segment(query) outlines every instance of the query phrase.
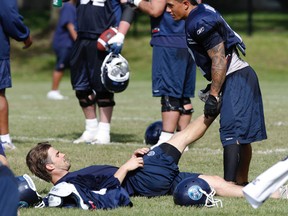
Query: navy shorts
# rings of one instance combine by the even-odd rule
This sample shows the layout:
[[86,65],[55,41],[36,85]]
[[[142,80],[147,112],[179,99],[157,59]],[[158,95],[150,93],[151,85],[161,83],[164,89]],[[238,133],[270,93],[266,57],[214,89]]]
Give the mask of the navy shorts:
[[144,161],[144,168],[139,169],[130,176],[129,179],[132,183],[134,185],[135,195],[140,195],[149,197],[166,195],[168,194],[172,194],[175,187],[182,179],[190,177],[198,177],[200,174],[193,173],[179,172],[178,165],[174,161],[173,157],[166,155],[160,147],[156,147],[143,157]]
[[169,96],[177,98],[181,98],[185,97],[189,98],[194,97],[195,90],[196,72],[196,66],[191,56],[186,48],[169,48],[165,47],[153,46],[153,53],[152,76],[152,93],[154,97]]
[[6,60],[0,60],[0,90],[3,89],[9,88],[12,87],[11,73],[10,70],[10,60],[8,59],[4,59]]
[[253,69],[249,66],[227,76],[223,89],[221,113],[220,114],[220,136],[223,146],[239,143],[242,144],[246,144],[267,139],[264,117],[262,97],[257,76]]
[[101,67],[103,62],[105,58],[108,53],[99,51],[96,46],[96,40],[88,40],[80,39],[82,40],[77,39],[73,46],[72,51],[70,63],[71,69],[71,83],[74,90],[89,90],[93,89],[97,92],[108,92],[104,86],[101,81]]
[[73,48],[65,47],[60,47],[58,48],[54,48],[54,51],[56,55],[56,63],[55,70],[58,71],[64,71],[65,69],[70,67],[70,63],[71,49]]

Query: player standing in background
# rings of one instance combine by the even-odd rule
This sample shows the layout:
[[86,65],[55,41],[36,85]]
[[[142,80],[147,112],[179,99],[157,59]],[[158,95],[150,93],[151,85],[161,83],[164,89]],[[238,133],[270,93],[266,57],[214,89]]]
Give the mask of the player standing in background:
[[198,4],[196,0],[167,0],[167,10],[175,20],[185,20],[185,27],[188,46],[205,78],[212,83],[204,108],[204,113],[206,117],[208,116],[216,118],[220,111],[220,136],[222,144],[224,148],[223,156],[224,160],[224,179],[241,185],[247,184],[248,180],[249,167],[252,156],[251,142],[260,141],[267,138],[264,117],[262,98],[257,76],[255,72],[249,64],[240,58],[240,52],[245,55],[245,46],[239,35],[233,31],[219,13],[213,8],[206,4]]
[[[71,80],[72,86],[75,91],[85,117],[85,130],[80,138],[76,139],[74,143],[80,143],[84,142],[94,144],[106,144],[110,143],[110,125],[112,116],[113,108],[115,104],[114,97],[114,93],[109,92],[104,86],[101,81],[101,65],[108,52],[97,50],[96,45],[97,40],[101,33],[112,26],[118,27],[118,33],[108,41],[109,46],[111,51],[116,54],[120,53],[122,48],[125,36],[130,27],[134,14],[134,10],[129,5],[120,3],[120,0],[78,0],[76,5],[77,13],[77,30],[78,36],[72,50],[71,62]],[[97,118],[96,109],[97,104],[99,111],[99,118]]]
[[30,31],[28,27],[23,23],[23,17],[19,14],[16,0],[1,0],[0,15],[0,143],[4,149],[16,149],[15,145],[13,145],[12,140],[9,133],[9,109],[8,102],[6,96],[6,88],[11,88],[12,84],[10,68],[10,37],[18,41],[22,41],[24,44],[23,50],[31,46],[32,42],[30,35]]
[[188,51],[185,36],[185,21],[174,21],[172,17],[165,11],[166,5],[166,0],[153,0],[149,1],[143,0],[120,0],[123,2],[127,2],[134,5],[142,11],[150,15],[151,21],[151,39],[150,44],[153,48],[152,71],[152,93],[154,97],[161,97],[162,129],[158,143],[159,144],[167,141],[173,136],[174,132],[183,130],[191,121],[193,111],[193,107],[190,98],[194,97],[196,73],[196,65]]
[[54,35],[52,45],[57,58],[56,61],[56,65],[52,77],[52,86],[51,91],[48,92],[47,97],[48,99],[57,100],[62,100],[66,98],[61,94],[59,90],[59,86],[65,70],[71,64],[69,63],[70,59],[71,51],[73,44],[77,37],[76,26],[76,9],[75,5],[77,0],[71,0],[64,4],[62,8],[61,7],[59,18]]

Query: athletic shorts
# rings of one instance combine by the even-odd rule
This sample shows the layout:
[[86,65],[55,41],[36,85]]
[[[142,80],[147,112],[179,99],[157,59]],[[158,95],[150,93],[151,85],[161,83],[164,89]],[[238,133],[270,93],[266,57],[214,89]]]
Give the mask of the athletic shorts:
[[130,173],[133,175],[129,176],[129,181],[130,181],[134,187],[135,195],[139,195],[148,197],[159,196],[165,195],[173,193],[174,189],[179,182],[185,178],[192,177],[198,177],[200,174],[193,173],[179,172],[178,165],[174,161],[173,157],[166,155],[160,147],[156,147],[143,157],[144,161],[144,167],[136,170],[137,171]]
[[165,47],[153,46],[152,83],[152,93],[154,97],[167,96],[178,98],[186,97],[189,98],[194,97],[196,76],[196,65],[194,61],[186,48],[169,48]]
[[108,92],[104,86],[101,81],[101,65],[105,58],[108,53],[104,52],[98,51],[96,45],[96,40],[85,40],[83,39],[79,40],[77,39],[73,46],[72,51],[70,63],[71,69],[71,83],[74,90],[89,90],[93,89],[97,92]]
[[6,60],[0,60],[0,90],[2,89],[11,88],[12,86],[11,74],[10,69],[10,60],[8,59],[4,59]]
[[64,71],[65,69],[70,67],[70,61],[71,49],[73,48],[65,47],[62,47],[58,48],[54,48],[54,51],[56,55],[56,61],[55,70],[58,71]]
[[223,146],[239,143],[242,144],[246,144],[267,139],[264,117],[262,98],[257,76],[253,69],[249,66],[226,76],[226,79],[223,90],[221,111],[220,114],[220,136]]

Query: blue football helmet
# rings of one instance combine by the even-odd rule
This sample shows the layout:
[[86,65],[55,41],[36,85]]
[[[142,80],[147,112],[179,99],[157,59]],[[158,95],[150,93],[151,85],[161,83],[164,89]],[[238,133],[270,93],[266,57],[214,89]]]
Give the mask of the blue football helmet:
[[38,208],[46,206],[45,205],[43,201],[41,196],[37,193],[35,184],[34,183],[30,176],[26,174],[22,175],[24,176],[17,176],[16,178],[18,185],[18,189],[20,196],[19,205],[17,206],[21,208],[24,207],[34,207]]
[[156,121],[148,126],[145,132],[144,141],[145,144],[149,145],[153,145],[157,143],[161,134],[162,130],[162,121]]
[[210,187],[210,185],[204,180],[200,178],[195,178],[191,177],[183,180],[177,185],[173,193],[173,199],[175,204],[178,205],[183,206],[210,207],[222,207],[222,201],[218,199],[215,199],[214,196],[216,193],[214,189]]
[[118,54],[113,54],[112,52],[107,55],[102,64],[101,69],[101,81],[107,90],[113,93],[118,93],[123,91],[127,88],[129,81],[130,74],[129,70],[129,66],[128,62],[122,55]]

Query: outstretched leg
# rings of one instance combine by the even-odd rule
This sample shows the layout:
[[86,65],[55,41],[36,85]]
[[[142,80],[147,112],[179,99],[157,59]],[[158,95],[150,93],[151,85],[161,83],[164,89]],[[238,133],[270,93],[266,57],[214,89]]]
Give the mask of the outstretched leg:
[[204,115],[200,115],[197,119],[193,121],[183,130],[177,133],[167,142],[175,147],[182,153],[186,147],[187,146],[192,143],[201,138],[205,133],[208,128],[214,120],[215,118],[210,117],[206,118]]

